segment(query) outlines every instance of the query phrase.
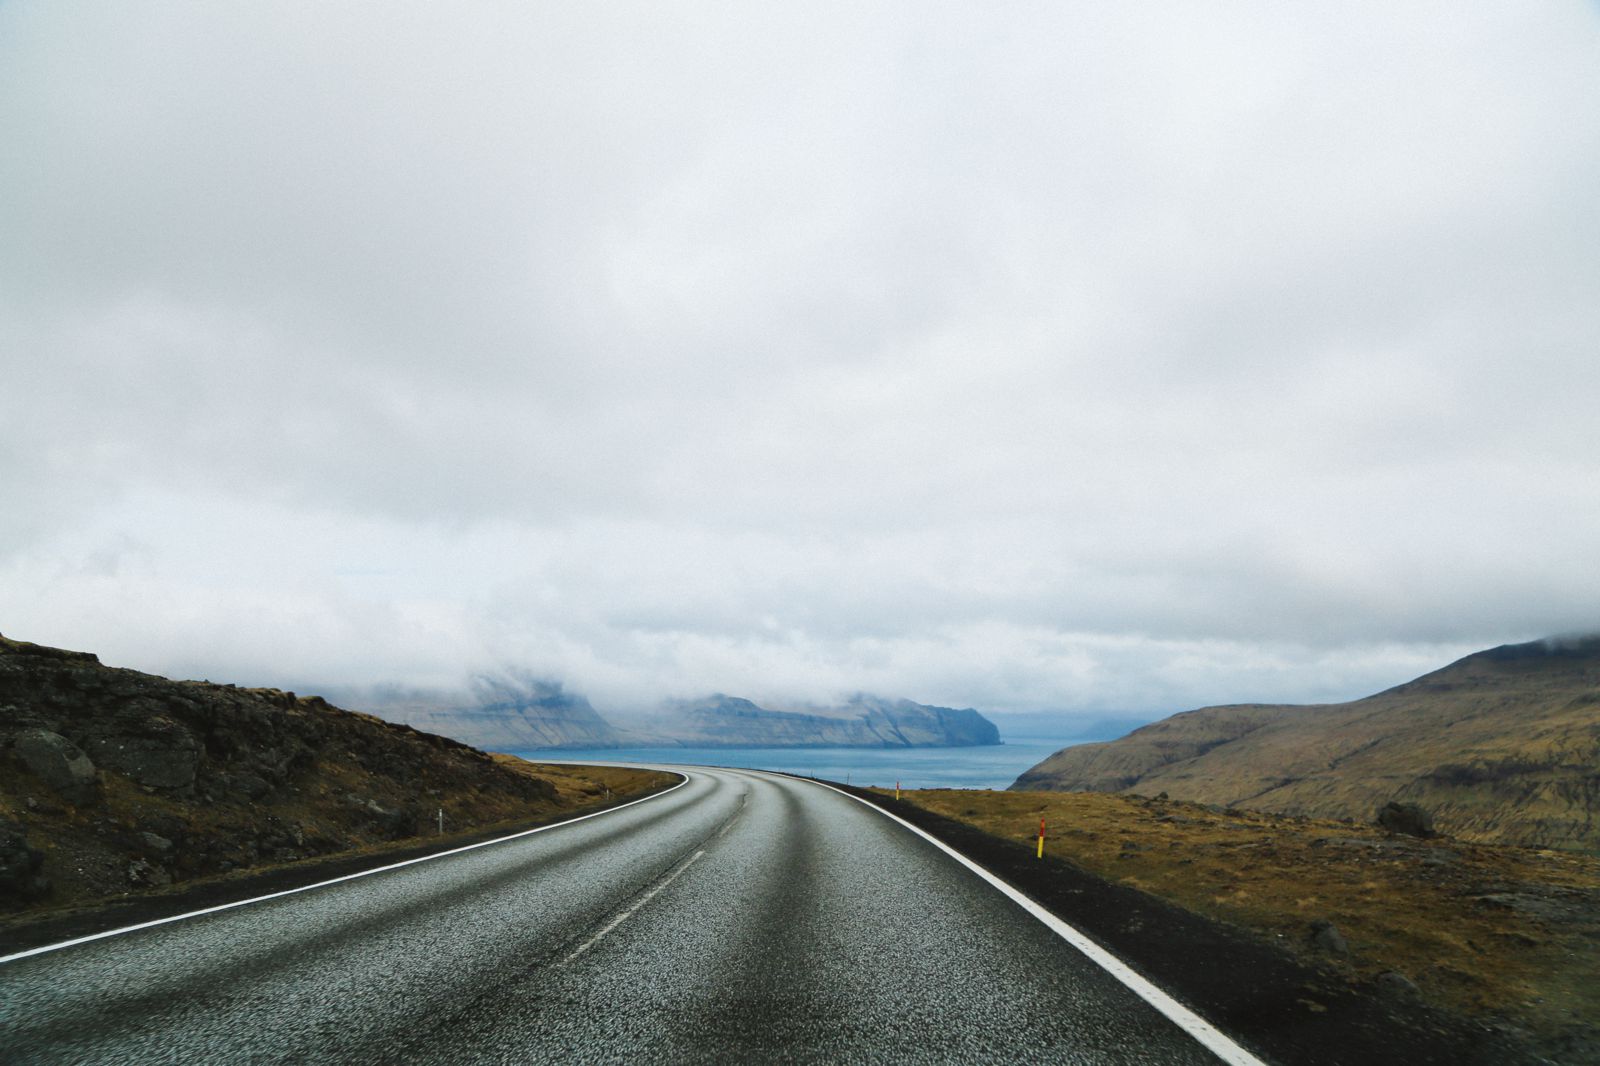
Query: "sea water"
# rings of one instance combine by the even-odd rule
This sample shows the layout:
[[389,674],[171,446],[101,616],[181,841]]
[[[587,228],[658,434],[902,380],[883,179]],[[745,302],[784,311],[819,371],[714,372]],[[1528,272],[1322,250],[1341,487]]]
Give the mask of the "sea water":
[[1061,748],[1082,742],[1082,738],[1030,737],[1018,736],[998,745],[929,748],[783,747],[757,747],[741,748],[674,746],[629,748],[543,749],[514,752],[528,761],[592,762],[633,762],[657,764],[687,764],[774,770],[860,785],[913,788],[955,788],[1006,789],[1017,776]]

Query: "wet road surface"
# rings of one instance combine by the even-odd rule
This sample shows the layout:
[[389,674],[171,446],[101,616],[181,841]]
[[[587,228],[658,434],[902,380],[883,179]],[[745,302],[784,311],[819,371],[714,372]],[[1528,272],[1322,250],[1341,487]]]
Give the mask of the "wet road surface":
[[0,1060],[7,1063],[284,1062],[885,1062],[1216,1063],[1210,1052],[1031,916],[932,845],[864,804],[813,783],[754,772],[698,768],[674,791],[614,811],[512,840],[263,902],[0,963]]

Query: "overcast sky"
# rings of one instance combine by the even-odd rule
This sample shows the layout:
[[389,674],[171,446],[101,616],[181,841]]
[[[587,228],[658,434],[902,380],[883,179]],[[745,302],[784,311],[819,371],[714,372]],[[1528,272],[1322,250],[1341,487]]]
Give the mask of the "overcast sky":
[[252,683],[457,685],[475,671],[517,668],[563,680],[606,710],[717,690],[776,700],[821,699],[858,689],[989,710],[1162,714],[1210,702],[1355,698],[1491,644],[1600,627],[1600,9],[1595,3],[933,4],[98,4],[0,2],[0,631],[154,672]]

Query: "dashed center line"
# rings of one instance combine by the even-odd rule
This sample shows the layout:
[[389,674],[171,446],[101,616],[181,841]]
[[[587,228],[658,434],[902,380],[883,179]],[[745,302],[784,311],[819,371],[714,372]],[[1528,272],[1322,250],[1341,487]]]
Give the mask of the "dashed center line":
[[631,906],[616,916],[601,929],[562,960],[563,965],[573,962],[634,914],[675,880],[696,861],[705,854],[704,849],[700,849],[670,872]]
[[[666,874],[630,906],[613,918],[604,926],[565,957],[560,964],[565,965],[576,960],[648,903],[680,876],[695,862],[705,854],[705,848],[701,848]],[[748,802],[749,795],[748,790],[741,796],[739,807],[718,829],[707,843],[717,840],[727,833],[742,814]]]

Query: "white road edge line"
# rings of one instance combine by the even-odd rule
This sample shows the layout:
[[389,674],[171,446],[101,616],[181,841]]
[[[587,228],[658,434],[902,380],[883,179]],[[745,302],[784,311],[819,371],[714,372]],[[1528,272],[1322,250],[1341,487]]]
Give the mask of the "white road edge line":
[[563,965],[570,963],[578,958],[644,906],[674,881],[705,853],[704,849],[699,849],[690,858],[683,862],[657,883],[631,906],[614,918],[600,930],[563,959]]
[[153,920],[38,947],[0,957],[0,965],[94,941],[275,899],[489,846],[559,828],[620,811],[632,806],[666,796],[689,783],[689,775],[670,770],[684,779],[666,790],[614,807],[508,835],[354,873],[311,884]]
[[1025,894],[934,836],[885,809],[820,781],[811,780],[815,784],[853,800],[890,819],[928,841],[1004,894],[1181,1028],[1224,1062],[1234,1066],[1266,1066],[1261,1061],[1191,1010],[1153,984],[1077,929],[1063,921]]

